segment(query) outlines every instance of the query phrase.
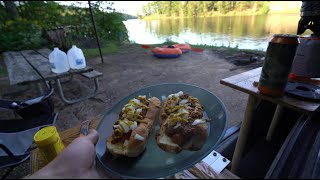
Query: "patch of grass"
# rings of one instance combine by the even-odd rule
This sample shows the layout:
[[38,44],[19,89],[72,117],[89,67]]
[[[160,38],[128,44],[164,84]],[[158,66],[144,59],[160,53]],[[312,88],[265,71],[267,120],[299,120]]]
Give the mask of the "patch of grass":
[[237,47],[223,46],[225,45],[219,46],[213,46],[202,44],[198,45],[191,45],[192,47],[199,48],[208,49],[225,51],[232,54],[233,53],[237,53],[241,51],[243,52],[243,51],[251,53],[262,54],[266,53],[265,52],[260,50],[254,50],[244,49],[240,49]]
[[210,49],[219,51],[223,51],[232,55],[235,54],[239,53],[240,52],[245,52],[249,53],[258,54],[264,55],[265,53],[265,51],[254,50],[246,49],[240,49],[236,47],[232,48],[234,47],[218,46],[211,46]]
[[[103,43],[101,49],[102,55],[110,54],[119,52],[120,47],[116,41],[108,41]],[[86,58],[89,59],[95,57],[100,56],[99,49],[100,48],[86,48],[78,47],[81,48]]]

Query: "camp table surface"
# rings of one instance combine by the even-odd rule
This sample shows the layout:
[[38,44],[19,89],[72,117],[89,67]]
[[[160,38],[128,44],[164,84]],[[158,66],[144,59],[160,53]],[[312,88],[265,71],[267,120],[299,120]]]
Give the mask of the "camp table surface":
[[[220,80],[220,83],[227,86],[247,94],[249,94],[247,105],[241,127],[240,132],[235,151],[233,156],[231,169],[233,173],[237,173],[240,161],[247,139],[249,130],[251,126],[253,112],[254,108],[260,98],[271,102],[277,104],[277,108],[273,117],[266,139],[270,140],[277,123],[280,119],[280,115],[282,112],[284,107],[292,109],[305,114],[310,115],[319,107],[320,103],[318,102],[306,101],[298,99],[285,95],[279,98],[274,98],[264,95],[260,93],[257,87],[261,73],[262,67],[260,67],[249,71]],[[319,85],[318,83],[314,85]]]

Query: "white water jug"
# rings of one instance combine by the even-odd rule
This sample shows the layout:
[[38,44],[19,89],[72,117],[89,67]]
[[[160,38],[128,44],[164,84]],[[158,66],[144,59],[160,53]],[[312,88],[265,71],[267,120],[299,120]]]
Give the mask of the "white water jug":
[[60,48],[55,47],[53,51],[49,54],[49,61],[51,65],[51,68],[52,72],[57,73],[62,73],[66,72],[70,70],[70,68],[67,57],[67,54],[59,49]]
[[69,49],[67,53],[69,64],[71,69],[81,69],[86,67],[86,63],[84,55],[81,49],[77,47],[75,46],[77,45],[73,45],[71,49]]

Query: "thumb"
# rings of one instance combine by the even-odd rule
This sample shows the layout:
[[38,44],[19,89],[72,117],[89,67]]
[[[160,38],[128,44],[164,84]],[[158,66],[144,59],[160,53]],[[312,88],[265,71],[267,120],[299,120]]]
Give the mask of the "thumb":
[[98,142],[99,138],[99,136],[98,132],[94,129],[90,129],[89,132],[89,133],[85,138],[89,139],[94,145]]

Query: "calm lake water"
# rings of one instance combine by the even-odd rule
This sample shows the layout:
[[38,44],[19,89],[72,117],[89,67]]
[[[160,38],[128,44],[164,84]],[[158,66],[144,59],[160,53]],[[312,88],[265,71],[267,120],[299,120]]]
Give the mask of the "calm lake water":
[[[268,41],[271,39],[273,34],[296,34],[298,23],[300,19],[300,14],[289,14],[283,15],[277,14],[279,15],[255,16],[220,17],[210,17],[188,18],[172,19],[150,20],[142,20],[136,19],[124,21],[125,24],[129,32],[129,40],[139,44],[153,44],[162,43],[169,39],[173,41],[181,43],[200,44],[212,45],[216,46],[237,47],[240,49],[252,49],[265,51],[268,45]],[[304,33],[304,35],[311,34],[309,30]]]

